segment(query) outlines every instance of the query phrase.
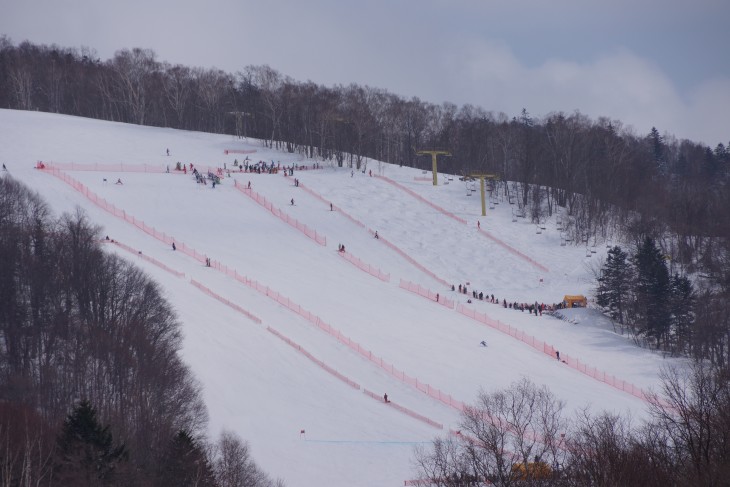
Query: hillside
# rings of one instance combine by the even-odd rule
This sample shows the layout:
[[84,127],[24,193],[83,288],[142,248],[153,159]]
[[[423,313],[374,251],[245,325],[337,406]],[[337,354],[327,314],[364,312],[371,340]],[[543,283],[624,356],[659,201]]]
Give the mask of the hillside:
[[[105,248],[135,262],[161,284],[178,313],[185,337],[183,356],[201,382],[209,411],[211,437],[228,428],[250,442],[255,460],[274,477],[282,477],[289,486],[396,486],[415,476],[410,463],[413,447],[458,428],[460,404],[472,402],[479,390],[502,388],[524,376],[549,387],[573,412],[587,406],[644,416],[643,400],[584,374],[574,359],[645,390],[656,385],[662,356],[634,346],[629,339],[616,334],[608,321],[592,309],[563,312],[572,322],[513,310],[471,298],[472,289],[515,303],[558,303],[565,294],[591,294],[592,272],[606,251],[605,242],[597,242],[594,254],[582,246],[562,246],[555,219],[546,223],[544,232],[514,215],[511,206],[502,195],[482,218],[477,193],[468,197],[464,183],[443,175],[435,188],[421,171],[370,161],[365,173],[266,149],[258,141],[32,112],[0,110],[0,159],[10,175],[38,191],[58,214],[81,207],[112,241]],[[200,168],[234,168],[234,160],[249,159],[288,166],[320,164],[319,170],[295,170],[293,176],[233,172],[217,186],[197,184],[191,174],[174,170],[177,161]],[[465,316],[471,312],[480,313],[559,350],[565,364],[516,338]],[[381,280],[348,261],[337,249],[343,243],[349,255],[386,274]],[[300,224],[299,230],[252,199],[256,194]],[[439,294],[439,302],[402,288],[402,279]],[[119,210],[116,217],[92,201],[94,194]],[[65,175],[89,189],[85,195],[58,177]],[[156,237],[129,222],[132,217],[159,232]],[[468,284],[469,295],[452,292],[450,285]],[[38,160],[63,172],[34,169]],[[321,244],[301,231],[302,225],[316,232]],[[393,402],[388,406],[379,399],[386,391]]]

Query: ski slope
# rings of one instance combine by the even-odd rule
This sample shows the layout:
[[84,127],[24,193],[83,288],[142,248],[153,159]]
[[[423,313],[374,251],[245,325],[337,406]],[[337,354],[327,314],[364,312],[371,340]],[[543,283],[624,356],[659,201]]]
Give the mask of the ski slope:
[[[442,304],[448,299],[549,344],[561,352],[645,390],[656,387],[659,369],[667,360],[616,334],[608,321],[592,309],[564,311],[575,323],[513,310],[470,298],[472,289],[509,301],[556,303],[566,294],[592,294],[592,270],[605,255],[606,243],[599,242],[588,258],[584,246],[562,246],[554,219],[540,235],[523,218],[513,223],[512,208],[503,198],[482,218],[478,195],[466,196],[464,183],[441,174],[435,188],[419,170],[369,161],[365,173],[319,161],[321,170],[294,171],[294,175],[233,173],[214,189],[174,170],[175,162],[231,169],[246,156],[225,151],[250,151],[249,160],[312,165],[298,155],[268,150],[257,140],[106,122],[44,113],[0,110],[0,158],[12,176],[39,192],[57,214],[82,208],[91,220],[102,227],[102,234],[133,250],[109,243],[105,248],[133,261],[159,282],[178,313],[184,335],[183,357],[200,381],[210,416],[209,435],[214,439],[223,428],[234,431],[250,443],[255,460],[274,477],[280,477],[290,486],[399,486],[416,476],[411,463],[413,447],[458,428],[459,405],[472,403],[480,390],[503,388],[525,376],[540,385],[545,384],[564,402],[569,413],[587,407],[645,416],[644,400],[586,375],[575,368]],[[179,250],[103,208],[49,171],[35,170],[37,160],[47,165],[94,164],[97,170],[62,170],[65,174],[120,211],[173,238]],[[235,181],[264,197],[280,211],[327,238],[322,246],[235,187]],[[343,243],[348,253],[390,278],[382,280],[348,262],[336,249]],[[404,280],[439,294],[439,303],[401,287]],[[183,245],[212,260],[212,268],[180,251]],[[121,165],[144,165],[159,172],[118,171]],[[469,295],[455,293],[442,283],[468,284]],[[439,211],[433,205],[453,214],[466,224]],[[386,391],[393,403],[385,404],[381,398]],[[284,307],[274,296],[288,299]]]

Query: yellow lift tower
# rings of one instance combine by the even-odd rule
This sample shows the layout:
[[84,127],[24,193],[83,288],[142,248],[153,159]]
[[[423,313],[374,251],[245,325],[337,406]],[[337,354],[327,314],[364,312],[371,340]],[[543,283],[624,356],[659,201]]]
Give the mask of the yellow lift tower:
[[451,156],[450,152],[446,151],[428,150],[423,150],[421,151],[417,151],[417,155],[425,155],[430,154],[432,158],[433,183],[435,187],[437,184],[437,155]]
[[481,205],[482,211],[482,216],[486,216],[485,193],[485,179],[494,181],[499,179],[499,176],[496,174],[474,173],[469,175],[466,177],[480,180]]

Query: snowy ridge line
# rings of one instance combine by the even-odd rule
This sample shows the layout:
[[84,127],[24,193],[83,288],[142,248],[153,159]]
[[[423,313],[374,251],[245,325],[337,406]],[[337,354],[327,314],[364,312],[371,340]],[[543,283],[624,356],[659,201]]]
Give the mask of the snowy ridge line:
[[390,282],[390,275],[383,272],[379,269],[363,262],[362,260],[356,257],[350,253],[341,251],[342,252],[338,252],[340,256],[360,269],[368,273],[384,282]]
[[482,234],[515,255],[519,257],[528,262],[534,266],[545,272],[550,272],[548,268],[541,264],[536,261],[520,251],[514,248],[508,244],[482,229],[478,227],[478,232]]
[[329,373],[359,391],[361,387],[359,384],[345,376],[315,357],[310,353],[299,345],[273,328],[267,326],[267,330],[304,355]]
[[191,278],[190,283],[201,291],[237,311],[243,314],[256,323],[261,325],[262,320],[238,305],[212,291],[211,289],[199,282]]
[[[459,304],[456,311],[472,319],[519,340],[533,348],[553,358],[557,358],[557,351],[553,346],[549,344],[497,320],[492,319],[485,314],[478,312],[463,305]],[[565,364],[590,377],[622,391],[630,394],[646,402],[649,402],[647,394],[640,388],[630,383],[615,377],[588,365],[566,354],[560,354],[560,361]]]
[[[381,236],[378,239],[384,243],[418,269],[448,288],[450,289],[451,285],[416,261],[398,247]],[[307,187],[300,183],[300,188],[302,188],[316,198],[327,204],[332,205],[331,208],[335,209],[355,224],[366,229],[370,234],[374,236],[375,232],[340,208],[330,202],[315,191]]]
[[183,277],[186,275],[183,273],[175,270],[169,267],[163,263],[156,259],[148,256],[144,254],[140,251],[136,250],[131,247],[116,240],[112,239],[113,240],[104,240],[101,242],[113,244],[131,253],[136,255],[140,258],[149,262],[178,277]]
[[[386,404],[405,414],[409,416],[425,423],[438,429],[443,429],[443,425],[409,409],[403,406],[397,404],[389,400]],[[384,398],[364,388],[363,387],[363,392],[374,399],[380,402],[384,402]]]
[[391,179],[385,176],[375,175],[375,177],[381,179],[402,190],[406,192],[415,198],[430,206],[439,212],[463,224],[467,224],[466,220],[431,202],[415,192]]
[[239,184],[237,180],[234,180],[234,187],[247,196],[254,200],[254,201],[268,210],[275,216],[279,218],[286,223],[295,228],[316,242],[321,245],[326,246],[326,238],[277,208],[264,197],[250,188],[246,188]]
[[[421,392],[447,405],[460,411],[464,410],[464,403],[455,399],[450,395],[399,370],[370,351],[365,349],[356,342],[346,337],[316,316],[277,292],[245,276],[217,261],[211,261],[210,266],[265,295],[281,304],[332,336],[397,379],[414,387]],[[113,206],[90,191],[85,186],[59,170],[45,167],[42,170],[59,178],[86,196],[91,201],[112,214],[132,224],[149,235],[166,243],[173,244],[173,239],[165,234],[147,225]],[[201,263],[206,263],[207,257],[181,242],[176,248]]]
[[[174,238],[147,225],[143,221],[139,220],[116,207],[91,191],[84,185],[60,170],[56,168],[50,168],[47,166],[39,169],[58,178],[82,194],[93,203],[116,217],[120,218],[136,227],[154,238],[170,245],[176,242]],[[179,251],[189,256],[202,263],[206,262],[207,257],[203,254],[199,253],[194,249],[181,242],[175,245]]]
[[434,302],[453,310],[455,306],[455,302],[433,292],[417,284],[401,279],[400,280],[399,287],[400,287],[414,293],[426,298]]

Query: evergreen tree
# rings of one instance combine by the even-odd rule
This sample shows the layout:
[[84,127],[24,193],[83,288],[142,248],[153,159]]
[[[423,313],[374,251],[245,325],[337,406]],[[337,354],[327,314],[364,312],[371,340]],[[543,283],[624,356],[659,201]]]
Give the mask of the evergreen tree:
[[692,326],[694,322],[694,316],[695,294],[693,286],[690,280],[687,277],[676,274],[671,278],[671,285],[670,292],[671,296],[669,308],[671,315],[671,330],[674,341],[675,352],[686,353],[691,342]]
[[651,148],[652,157],[655,167],[659,174],[665,175],[667,172],[667,167],[664,143],[663,137],[659,133],[655,126],[652,128],[648,137]]
[[58,445],[59,457],[57,464],[57,478],[62,485],[95,486],[115,485],[115,470],[119,463],[126,460],[127,452],[124,444],[114,447],[113,438],[108,426],[102,428],[97,419],[95,410],[88,401],[84,400],[73,411],[65,421],[57,441]]
[[637,276],[635,292],[636,298],[637,323],[642,333],[656,340],[657,348],[661,345],[662,339],[665,338],[670,325],[670,315],[668,307],[670,298],[670,282],[669,273],[663,255],[652,238],[646,237],[639,246],[634,260]]
[[630,293],[633,277],[633,272],[627,254],[618,245],[609,250],[607,260],[602,269],[602,274],[599,279],[598,296],[598,304],[603,307],[607,308],[609,316],[614,320],[624,325],[625,321],[625,314]]
[[216,485],[214,472],[206,452],[189,432],[181,430],[172,439],[161,462],[159,475],[158,486],[183,487],[212,487]]

